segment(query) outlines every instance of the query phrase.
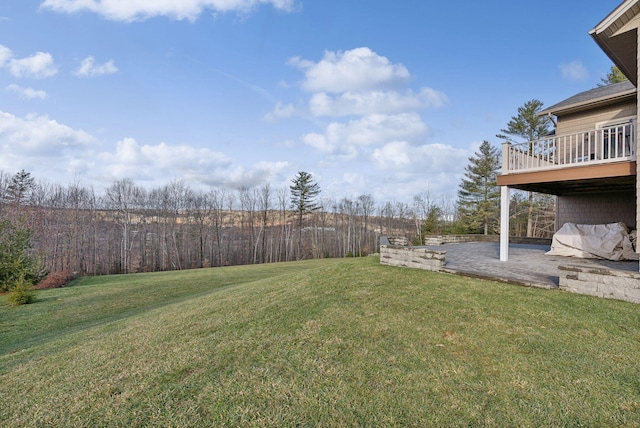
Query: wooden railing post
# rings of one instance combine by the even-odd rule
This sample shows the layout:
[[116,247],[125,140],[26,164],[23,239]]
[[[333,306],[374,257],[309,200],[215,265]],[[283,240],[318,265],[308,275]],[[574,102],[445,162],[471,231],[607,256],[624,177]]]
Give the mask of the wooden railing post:
[[502,174],[508,174],[509,172],[509,164],[511,147],[511,143],[509,142],[504,142],[502,145]]

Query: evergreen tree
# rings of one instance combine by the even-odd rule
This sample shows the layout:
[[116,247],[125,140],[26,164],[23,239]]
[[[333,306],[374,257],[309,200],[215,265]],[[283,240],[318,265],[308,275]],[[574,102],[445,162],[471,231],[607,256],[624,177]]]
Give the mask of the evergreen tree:
[[428,212],[423,224],[422,229],[422,235],[439,234],[442,232],[442,218],[443,212],[441,208],[434,204],[431,204],[428,208]]
[[316,202],[316,198],[320,192],[319,185],[313,180],[312,175],[303,171],[299,171],[295,178],[291,180],[292,184],[290,187],[291,195],[291,204],[297,216],[299,232],[299,240],[298,247],[300,252],[302,241],[302,229],[304,216],[319,209],[319,207]]
[[16,214],[20,214],[21,206],[28,203],[32,192],[35,187],[35,179],[30,174],[24,170],[21,170],[12,177],[6,189],[4,197],[6,203],[12,205]]
[[[543,106],[542,102],[536,99],[532,99],[517,109],[518,114],[512,117],[508,123],[506,129],[501,129],[501,134],[497,134],[497,138],[508,141],[513,141],[511,137],[518,137],[529,143],[529,152],[533,152],[533,141],[540,139],[549,134],[549,128],[552,120],[547,116],[541,116],[538,114],[541,110]],[[534,199],[533,192],[528,192],[527,231],[527,237],[533,237]]]
[[541,138],[549,134],[549,128],[551,121],[548,116],[539,116],[538,114],[542,109],[543,103],[536,99],[529,100],[522,106],[518,107],[516,116],[512,116],[511,120],[507,124],[507,128],[500,130],[501,134],[497,134],[497,138],[512,142],[518,142],[513,140],[512,137],[518,137],[523,139],[527,142],[531,142]]
[[43,269],[38,259],[32,253],[32,249],[33,231],[20,223],[13,223],[6,219],[0,221],[0,291],[10,291],[22,282],[30,284],[34,284],[43,278],[46,273]]
[[604,78],[601,78],[601,83],[598,83],[598,87],[606,86],[607,85],[617,83],[628,80],[628,79],[617,66],[613,65],[610,70]]
[[498,225],[500,198],[500,191],[497,185],[497,177],[500,167],[500,157],[498,149],[485,140],[480,146],[479,151],[469,158],[469,163],[465,169],[465,174],[458,191],[458,204],[462,221],[470,232],[477,233],[481,232],[486,235],[495,229]]

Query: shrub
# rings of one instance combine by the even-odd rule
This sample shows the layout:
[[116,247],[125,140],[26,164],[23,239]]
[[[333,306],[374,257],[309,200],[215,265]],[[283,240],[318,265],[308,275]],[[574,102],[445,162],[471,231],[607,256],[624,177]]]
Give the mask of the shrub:
[[8,220],[0,220],[0,291],[11,291],[20,280],[24,280],[31,284],[36,283],[46,275],[46,272],[42,266],[39,259],[32,253],[32,230],[20,222],[13,223]]
[[10,304],[14,306],[33,303],[36,299],[35,294],[31,287],[31,284],[22,276],[17,282],[16,280],[15,286],[7,293],[6,297],[6,301]]
[[63,271],[61,272],[51,272],[41,281],[33,288],[36,289],[59,288],[64,287],[74,280],[78,276],[74,273],[69,271]]

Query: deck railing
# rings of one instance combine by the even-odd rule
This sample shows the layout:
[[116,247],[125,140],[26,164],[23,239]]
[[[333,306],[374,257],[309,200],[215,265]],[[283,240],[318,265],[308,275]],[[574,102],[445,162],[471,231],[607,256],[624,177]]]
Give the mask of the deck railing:
[[503,174],[518,172],[541,170],[593,164],[626,161],[634,161],[636,157],[636,125],[634,121],[622,124],[571,134],[549,136],[539,140],[519,144],[505,143],[503,150]]

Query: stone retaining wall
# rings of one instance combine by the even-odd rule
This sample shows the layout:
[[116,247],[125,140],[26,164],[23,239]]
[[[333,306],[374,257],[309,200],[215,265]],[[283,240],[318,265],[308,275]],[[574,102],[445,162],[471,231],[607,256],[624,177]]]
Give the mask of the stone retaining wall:
[[572,265],[558,267],[560,272],[559,279],[559,288],[570,292],[601,297],[627,301],[635,303],[640,303],[640,273],[602,268],[597,268],[586,266]]
[[[467,234],[461,235],[426,235],[424,241],[426,246],[440,245],[454,243],[485,242],[499,242],[500,238],[499,235],[489,235]],[[547,245],[551,245],[551,239],[543,238],[509,237],[510,243],[519,244]]]
[[[640,273],[589,266],[569,265],[565,266],[558,266],[559,274],[559,288],[574,293],[627,301],[634,303],[640,303]],[[454,273],[461,273],[447,270],[445,266],[446,251],[437,250],[420,247],[412,247],[393,244],[389,238],[383,236],[380,240],[380,263],[385,265],[415,268],[432,271],[440,271]],[[478,241],[478,237],[483,235],[449,235],[455,237],[465,237],[474,236],[475,240],[465,241],[461,240],[452,242],[471,242]],[[527,240],[528,243],[536,243],[531,240]]]
[[385,265],[407,267],[433,271],[439,271],[444,267],[445,261],[446,251],[431,250],[424,248],[418,248],[387,245],[380,245],[380,263]]
[[388,238],[388,245],[399,246],[409,246],[410,242],[409,241],[406,237],[386,237],[387,240]]
[[499,236],[495,235],[427,235],[424,239],[424,245],[429,246],[440,245],[454,243],[483,242],[499,242]]

